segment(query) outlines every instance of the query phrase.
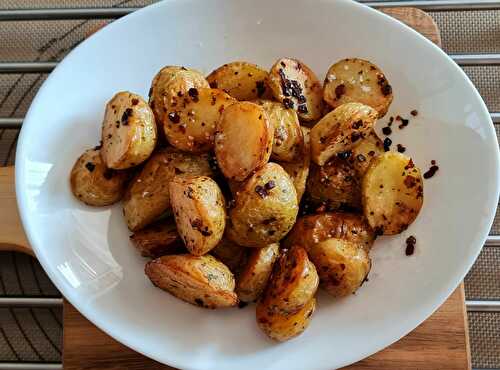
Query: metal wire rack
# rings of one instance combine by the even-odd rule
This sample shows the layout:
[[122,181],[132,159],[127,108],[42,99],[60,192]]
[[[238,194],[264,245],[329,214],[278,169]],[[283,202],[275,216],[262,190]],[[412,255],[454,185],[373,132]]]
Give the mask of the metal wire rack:
[[[0,160],[4,165],[13,164],[16,141],[26,108],[47,74],[51,72],[64,55],[81,41],[92,27],[119,18],[155,1],[151,0],[77,0],[72,2],[68,0],[0,0]],[[0,369],[61,369],[62,333],[61,316],[62,298],[35,260],[30,257],[11,253],[0,253]],[[441,28],[445,51],[459,64],[477,85],[487,104],[498,135],[500,131],[500,0],[478,0],[474,1],[454,0],[411,0],[407,1],[361,1],[367,5],[377,8],[392,7],[417,7],[430,13]],[[474,368],[500,369],[500,218],[497,214],[492,231],[478,260],[465,280],[471,337],[472,359]],[[33,42],[34,53],[24,53],[11,46],[20,40],[14,35],[20,30],[24,30],[26,25],[30,25],[28,32],[43,28],[50,29],[54,32],[39,43]],[[54,29],[54,22],[65,22],[65,27]],[[476,31],[476,36],[467,43],[467,36]],[[7,50],[14,50],[11,56]]]

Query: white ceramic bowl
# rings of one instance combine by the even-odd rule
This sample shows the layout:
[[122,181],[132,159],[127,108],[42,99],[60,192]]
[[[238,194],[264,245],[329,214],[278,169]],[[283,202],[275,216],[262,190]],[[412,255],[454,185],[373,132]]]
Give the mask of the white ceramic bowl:
[[[499,156],[497,139],[485,105],[467,77],[441,50],[423,37],[392,18],[351,1],[249,0],[170,0],[151,6],[115,22],[93,36],[71,52],[49,77],[34,100],[24,123],[17,151],[16,188],[20,211],[26,232],[40,262],[64,296],[92,322],[122,343],[161,362],[185,369],[330,369],[352,363],[385,347],[409,332],[438,308],[463,278],[480,251],[491,225],[499,194]],[[191,306],[153,287],[143,272],[145,260],[130,245],[120,205],[108,208],[89,208],[72,197],[68,181],[71,166],[80,153],[98,143],[105,102],[118,90],[130,90],[146,96],[153,76],[164,65],[187,65],[208,72],[227,61],[246,60],[268,67],[281,56],[297,57],[313,68],[321,79],[330,65],[341,58],[355,56],[368,59],[380,66],[392,84],[395,98],[388,115],[408,115],[413,108],[420,112],[405,130],[396,130],[391,137],[395,143],[404,143],[417,164],[425,170],[434,158],[441,168],[435,177],[425,181],[425,204],[416,222],[402,235],[378,238],[372,252],[373,266],[369,281],[352,297],[336,301],[320,292],[317,311],[308,330],[298,338],[283,344],[272,343],[256,328],[253,305],[243,309],[211,311]],[[411,258],[404,255],[404,241],[410,234],[417,237],[416,253]]]

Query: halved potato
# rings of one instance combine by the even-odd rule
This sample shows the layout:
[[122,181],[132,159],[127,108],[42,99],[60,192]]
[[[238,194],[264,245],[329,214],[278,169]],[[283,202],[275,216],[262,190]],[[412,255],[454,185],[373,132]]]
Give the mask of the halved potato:
[[124,169],[133,167],[145,161],[151,154],[156,145],[157,137],[157,129],[153,112],[146,102],[138,95],[126,91],[117,93],[107,104],[102,125],[102,144],[101,155],[106,166],[113,169]]
[[290,314],[281,314],[268,309],[268,307],[261,303],[258,304],[256,310],[256,318],[259,328],[271,339],[281,342],[291,339],[301,334],[308,326],[312,318],[316,305],[316,299],[313,298],[297,312]]
[[283,58],[276,61],[270,71],[267,82],[272,91],[274,96],[278,101],[282,102],[285,108],[290,108],[296,110],[299,117],[305,121],[313,121],[318,119],[322,116],[323,108],[323,93],[320,81],[311,69],[303,63],[298,60],[290,58]]
[[212,150],[214,145],[214,137],[217,124],[224,109],[236,101],[223,91],[218,89],[202,88],[200,89],[192,88],[183,98],[182,102],[173,107],[168,107],[165,118],[163,122],[163,128],[168,141],[173,146],[181,150],[198,153]]
[[130,236],[130,240],[141,254],[144,257],[158,258],[164,255],[180,253],[185,250],[184,245],[177,231],[176,224],[171,220],[161,220],[143,229],[136,232]]
[[298,211],[298,203],[295,188],[289,176],[279,164],[269,163],[253,174],[239,189],[235,196],[234,208],[230,209],[227,231],[227,236],[232,240],[240,245],[247,247],[263,247],[276,242],[285,236],[294,224]]
[[215,139],[215,151],[218,164],[225,177],[233,180],[242,181],[257,169],[266,164],[269,160],[271,154],[273,138],[273,127],[264,109],[256,104],[248,102],[238,102],[227,107],[222,114],[217,126],[217,133]]
[[370,133],[351,149],[351,156],[349,157],[349,161],[353,166],[356,170],[360,179],[364,175],[368,168],[373,158],[375,158],[385,152],[383,142],[376,134],[373,130]]
[[347,103],[337,108],[323,117],[311,130],[311,152],[312,160],[319,165],[323,165],[334,155],[351,149],[362,139],[370,133],[377,118],[377,111],[370,107],[359,103]]
[[379,118],[385,115],[393,99],[392,90],[391,86],[380,69],[369,61],[355,58],[344,59],[331,66],[327,73],[324,84],[324,99],[331,107],[336,108],[344,103],[357,102],[367,105],[378,111]]
[[321,285],[329,293],[335,297],[343,297],[354,293],[362,284],[365,280],[371,268],[371,262],[367,250],[360,245],[346,240],[331,238],[313,245],[308,253],[311,260],[316,267],[320,278]]
[[308,252],[312,246],[317,243],[330,238],[337,238],[353,242],[362,245],[369,250],[373,244],[375,237],[374,233],[362,215],[339,212],[329,212],[305,216],[298,219],[296,223],[282,244],[288,248],[294,245],[302,245]]
[[301,157],[298,161],[294,162],[278,162],[289,175],[291,178],[295,187],[299,204],[301,200],[306,188],[306,184],[310,169],[310,129],[306,127],[301,126],[301,131],[302,129],[304,139],[304,143]]
[[223,237],[216,247],[212,249],[210,253],[213,255],[228,267],[233,273],[237,273],[244,264],[247,256],[248,249],[241,246]]
[[256,300],[263,292],[266,286],[272,271],[274,263],[278,257],[279,253],[279,244],[273,243],[266,247],[251,250],[248,260],[238,276],[237,281],[236,292],[240,300],[244,302],[251,302]]
[[182,176],[176,176],[169,184],[170,201],[173,209],[178,231],[186,246],[190,253],[194,255],[201,255],[205,254],[215,247],[221,241],[224,231],[226,222],[225,201],[221,191],[216,182],[209,177],[203,176],[194,176],[184,175]]
[[314,296],[317,290],[319,282],[319,278],[315,266],[309,259],[306,251],[302,246],[294,245],[291,249],[280,255],[274,266],[272,274],[267,287],[262,298],[262,304],[267,307],[268,311],[284,314],[293,314],[305,306]]
[[109,169],[105,166],[102,160],[99,149],[88,149],[78,158],[73,167],[70,176],[70,183],[73,194],[81,201],[88,205],[95,206],[103,206],[110,205],[120,200],[123,196],[125,192],[127,182],[130,176],[126,171],[117,171]]
[[271,94],[266,83],[268,72],[256,65],[248,62],[237,61],[231,63],[225,64],[215,70],[207,76],[207,80],[212,88],[222,89],[234,98],[241,101],[247,101],[259,98],[270,98]]
[[334,156],[326,163],[322,166],[312,165],[310,169],[310,173],[307,183],[307,190],[313,203],[324,204],[330,209],[337,209],[346,206],[357,209],[361,209],[361,181],[352,165],[347,161]]
[[169,148],[156,152],[146,163],[141,171],[130,184],[124,198],[123,208],[126,221],[128,226],[131,231],[135,231],[140,229],[151,223],[167,212],[171,210],[168,183],[177,175],[185,174],[211,176],[213,173],[210,166],[207,155],[199,155],[195,156],[188,153],[182,153]]
[[154,112],[157,123],[160,126],[165,120],[167,109],[181,105],[182,101],[182,97],[186,96],[191,88],[199,89],[202,88],[209,88],[209,84],[201,73],[193,69],[188,69],[184,67],[176,66],[166,66],[157,73],[153,79],[149,94],[149,103]]
[[377,234],[390,235],[397,234],[407,229],[410,224],[415,220],[423,204],[423,182],[420,170],[414,164],[411,158],[397,152],[386,152],[373,160],[363,179],[362,186],[362,198],[364,213],[370,225]]
[[211,255],[195,256],[188,254],[174,255],[163,256],[147,263],[145,267],[145,272],[154,285],[168,292],[174,296],[187,302],[205,308],[218,308],[231,307],[237,305],[238,301],[237,295],[234,291],[235,283],[234,277],[230,270],[226,266]]

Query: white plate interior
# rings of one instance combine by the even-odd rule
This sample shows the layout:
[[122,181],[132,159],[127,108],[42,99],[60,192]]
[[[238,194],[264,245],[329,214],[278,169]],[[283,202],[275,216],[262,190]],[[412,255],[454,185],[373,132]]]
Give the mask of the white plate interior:
[[[147,8],[115,22],[89,39],[72,52],[50,76],[34,100],[24,124],[17,152],[16,182],[20,211],[26,231],[40,261],[62,293],[88,318],[119,341],[159,361],[185,369],[329,369],[346,365],[382,349],[414,328],[437,308],[459,283],[477,256],[491,225],[498,196],[499,174],[498,144],[487,110],[473,86],[460,69],[435,46],[408,28],[386,16],[349,1],[316,1],[284,0],[267,1],[195,0],[176,1],[171,0]],[[435,177],[425,182],[425,203],[419,219],[400,236],[378,238],[372,253],[373,267],[368,280],[355,296],[335,301],[321,292],[317,311],[309,329],[299,338],[283,344],[272,343],[256,328],[253,305],[241,310],[208,311],[184,303],[153,287],[143,272],[145,262],[130,245],[120,205],[104,209],[87,208],[72,197],[67,179],[73,162],[86,149],[98,143],[105,102],[118,90],[130,90],[146,97],[152,77],[163,65],[185,65],[207,72],[228,61],[247,60],[268,68],[277,57],[295,56],[310,66],[322,80],[330,64],[341,58],[355,56],[368,59],[380,66],[393,86],[395,99],[387,116],[399,114],[406,116],[415,108],[419,113],[404,130],[394,130],[392,142],[404,144],[418,166],[425,170],[434,158],[441,168]],[[404,256],[404,241],[409,234],[417,237],[416,253],[411,257]]]

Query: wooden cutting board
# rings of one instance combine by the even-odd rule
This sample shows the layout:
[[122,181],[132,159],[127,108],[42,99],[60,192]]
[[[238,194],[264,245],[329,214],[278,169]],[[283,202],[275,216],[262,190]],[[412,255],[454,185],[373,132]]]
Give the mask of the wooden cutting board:
[[[442,306],[428,319],[408,335],[384,350],[346,368],[352,370],[370,369],[385,370],[434,370],[438,369],[457,370],[467,370],[471,368],[467,321],[463,284],[461,284]],[[64,369],[73,370],[138,369],[142,370],[161,369],[174,369],[149,359],[120,344],[94,326],[79,313],[75,308],[65,301],[64,306],[64,330],[63,355]],[[27,253],[32,253],[19,221],[15,200],[13,168],[0,168],[0,249],[16,250]],[[437,44],[441,45],[439,30],[430,16],[420,10],[412,8],[391,8],[383,11],[400,20],[421,33]]]

